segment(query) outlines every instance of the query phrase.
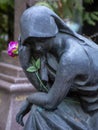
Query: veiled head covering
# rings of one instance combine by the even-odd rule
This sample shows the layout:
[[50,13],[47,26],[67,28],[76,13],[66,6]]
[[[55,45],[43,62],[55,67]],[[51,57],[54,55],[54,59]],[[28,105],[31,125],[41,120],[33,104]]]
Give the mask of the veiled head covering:
[[49,11],[51,10],[49,9],[48,8],[43,6],[44,7],[40,6],[36,6],[32,7],[26,10],[23,14],[21,18],[20,25],[21,31],[21,35],[23,40],[29,37],[51,37],[55,36],[58,32],[58,28],[53,17],[48,14],[48,10]]
[[[21,17],[20,24],[21,32],[22,40],[24,40],[29,37],[44,37],[42,38],[50,37],[54,37],[58,32],[59,31],[63,28],[63,24],[59,21],[64,21],[62,20],[50,9],[44,6],[34,6],[32,7],[28,8],[30,9],[25,10]],[[72,29],[71,31],[66,25],[66,31],[72,33]],[[58,24],[56,23],[57,21],[58,23]]]
[[60,17],[50,9],[48,7],[36,5],[37,6],[33,6],[24,11],[24,12],[21,17],[20,24],[21,34],[21,38],[22,42],[29,37],[36,37],[36,38],[40,37],[44,38],[53,37],[59,32],[63,32],[72,36],[83,42],[81,42],[82,46],[83,44],[91,46],[95,48],[96,48],[96,46],[93,42],[82,36],[78,34],[74,31],[70,29]]

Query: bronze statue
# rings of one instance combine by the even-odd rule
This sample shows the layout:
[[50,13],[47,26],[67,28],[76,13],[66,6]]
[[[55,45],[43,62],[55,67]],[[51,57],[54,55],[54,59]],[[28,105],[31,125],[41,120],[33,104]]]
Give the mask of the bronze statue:
[[[97,62],[98,54],[98,46],[92,41],[76,33],[69,28],[60,17],[56,15],[53,11],[46,7],[42,6],[33,6],[26,10],[22,15],[20,22],[21,33],[19,47],[19,56],[21,64],[27,76],[31,83],[35,86],[38,91],[27,97],[27,98],[19,112],[16,117],[17,122],[23,126],[24,124],[24,130],[98,130],[98,123],[97,125],[98,118],[98,84],[98,60]],[[44,89],[40,89],[40,84],[34,72],[31,73],[26,70],[30,67],[32,57],[36,58],[34,59],[40,58],[41,62],[41,66],[39,72],[40,77],[43,82],[48,88],[48,93]],[[30,113],[26,123],[23,123],[23,118],[30,110]]]

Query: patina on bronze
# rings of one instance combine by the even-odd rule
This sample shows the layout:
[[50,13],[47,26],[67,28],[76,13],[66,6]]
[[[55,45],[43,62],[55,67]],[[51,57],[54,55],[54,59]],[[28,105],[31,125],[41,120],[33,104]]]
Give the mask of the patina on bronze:
[[[98,56],[98,46],[92,41],[78,34],[73,31],[68,27],[66,25],[60,17],[56,15],[53,11],[46,7],[42,6],[33,6],[28,9],[22,14],[20,22],[21,34],[19,46],[19,56],[22,67],[31,83],[35,86],[38,91],[27,97],[27,98],[16,117],[17,122],[23,126],[24,126],[24,130],[98,130],[98,84],[98,60],[97,62]],[[48,93],[43,90],[40,91],[39,88],[40,85],[36,76],[35,73],[31,73],[26,70],[30,66],[32,57],[39,58],[39,56],[41,60],[40,77],[41,79],[49,89]],[[27,121],[24,125],[22,118],[30,111]]]

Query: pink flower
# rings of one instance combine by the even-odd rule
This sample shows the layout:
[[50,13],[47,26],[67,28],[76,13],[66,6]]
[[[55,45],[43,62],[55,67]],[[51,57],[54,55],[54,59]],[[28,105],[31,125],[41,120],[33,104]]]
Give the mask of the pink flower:
[[12,57],[14,57],[18,55],[18,42],[14,41],[10,41],[10,43],[8,44],[8,48],[7,52],[8,50],[8,55]]

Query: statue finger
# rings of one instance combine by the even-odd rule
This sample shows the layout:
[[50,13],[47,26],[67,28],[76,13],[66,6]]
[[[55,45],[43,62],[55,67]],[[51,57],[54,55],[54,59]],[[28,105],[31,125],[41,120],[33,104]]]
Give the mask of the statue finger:
[[18,123],[19,124],[23,126],[24,126],[23,119],[23,115],[18,113],[16,116],[16,120]]
[[18,122],[21,126],[24,126],[23,119],[23,115],[20,115]]
[[19,112],[16,116],[16,121],[19,122],[20,115]]

